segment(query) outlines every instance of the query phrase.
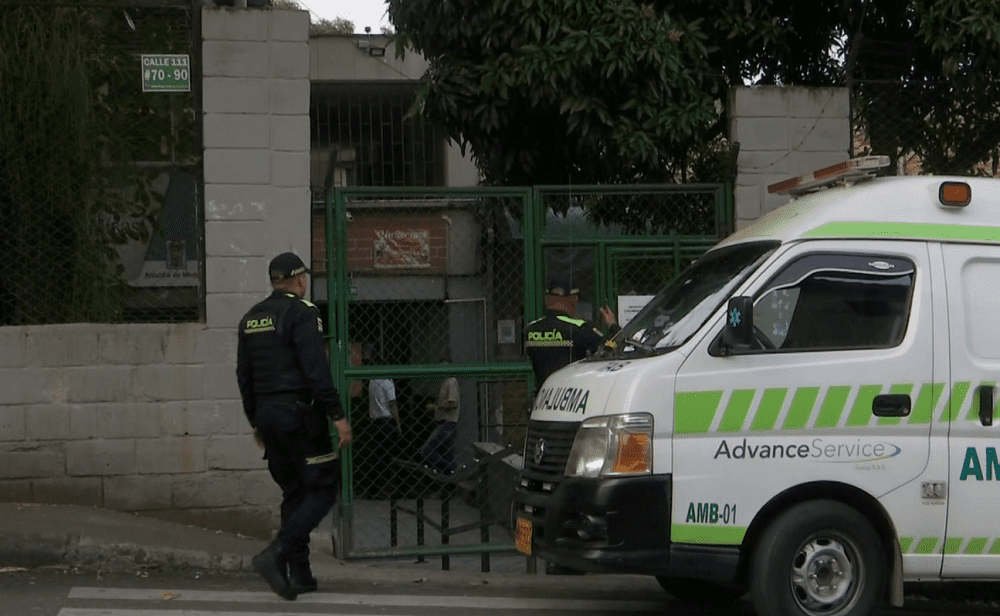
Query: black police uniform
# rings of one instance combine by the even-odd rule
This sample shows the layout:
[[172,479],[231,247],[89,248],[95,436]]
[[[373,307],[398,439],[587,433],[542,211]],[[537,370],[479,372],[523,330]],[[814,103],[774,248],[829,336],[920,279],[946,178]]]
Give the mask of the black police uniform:
[[533,367],[536,387],[540,387],[551,374],[572,362],[586,357],[588,352],[597,351],[604,339],[603,333],[591,322],[573,317],[559,311],[547,310],[545,317],[532,322],[527,326],[525,347]]
[[290,293],[276,291],[252,308],[241,320],[238,336],[237,376],[245,413],[263,443],[270,473],[282,490],[280,544],[276,562],[281,569],[287,563],[291,585],[300,591],[316,589],[309,565],[309,533],[322,521],[335,502],[340,480],[328,422],[344,418],[339,397],[331,378],[319,310],[315,305]]

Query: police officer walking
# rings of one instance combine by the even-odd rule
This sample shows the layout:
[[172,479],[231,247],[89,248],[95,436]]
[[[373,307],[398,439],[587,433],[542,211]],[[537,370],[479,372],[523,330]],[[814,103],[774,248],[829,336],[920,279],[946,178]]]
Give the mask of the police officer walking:
[[[525,347],[533,368],[536,386],[540,387],[551,374],[572,362],[585,358],[599,348],[605,338],[600,329],[593,323],[573,316],[579,299],[579,290],[561,281],[553,281],[547,287],[544,300],[546,316],[527,324]],[[613,311],[606,304],[600,310],[602,320],[610,329],[612,334],[619,330]]]
[[351,444],[352,435],[331,377],[319,309],[305,298],[309,271],[297,255],[283,252],[270,262],[269,272],[273,293],[250,309],[240,322],[238,334],[237,377],[244,410],[259,445],[263,447],[271,476],[282,490],[281,527],[277,540],[253,559],[254,568],[267,582],[274,593],[293,601],[299,594],[316,590],[317,583],[311,572],[309,560],[309,534],[328,513],[335,502],[339,485],[337,454],[330,437],[329,421],[333,421],[338,433],[339,448]]

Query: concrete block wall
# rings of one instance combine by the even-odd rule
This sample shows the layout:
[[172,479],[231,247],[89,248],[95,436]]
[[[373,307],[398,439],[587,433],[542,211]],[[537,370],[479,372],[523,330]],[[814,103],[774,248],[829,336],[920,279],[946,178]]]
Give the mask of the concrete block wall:
[[280,494],[270,479],[243,414],[233,371],[236,341],[233,328],[211,328],[201,324],[153,325],[113,325],[71,324],[36,327],[0,327],[0,348],[5,349],[0,375],[0,389],[6,393],[0,406],[0,490],[3,500],[88,505],[144,514],[264,537],[270,532]]
[[202,12],[206,279],[207,322],[169,325],[65,325],[0,328],[0,500],[91,505],[268,538],[277,521],[280,492],[272,482],[244,417],[235,378],[236,323],[246,310],[270,291],[265,268],[273,255],[290,249],[310,261],[308,12],[304,11],[206,8]]
[[234,328],[239,316],[271,289],[265,272],[269,259],[280,252],[291,251],[310,261],[309,119],[310,83],[309,15],[307,11],[207,8],[202,11],[205,211],[207,314],[208,327]]
[[730,93],[730,140],[739,143],[738,169],[735,187],[735,220],[737,229],[743,228],[767,213],[790,201],[788,196],[768,194],[767,185],[845,160],[850,157],[849,89],[843,88],[772,87],[734,88]]

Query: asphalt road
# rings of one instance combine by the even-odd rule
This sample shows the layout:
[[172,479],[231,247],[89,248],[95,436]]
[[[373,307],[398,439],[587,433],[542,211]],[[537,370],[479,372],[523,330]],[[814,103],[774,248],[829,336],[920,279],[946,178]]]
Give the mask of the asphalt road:
[[[421,581],[401,574],[400,583],[352,582],[349,588],[334,588],[321,582],[320,592],[304,595],[294,602],[285,601],[272,594],[258,577],[245,574],[216,574],[199,571],[179,571],[138,570],[128,573],[107,573],[56,567],[43,569],[13,569],[0,571],[0,616],[260,616],[307,616],[315,613],[348,616],[596,616],[754,616],[748,601],[741,601],[725,606],[694,606],[679,603],[654,586],[632,588],[589,590],[583,576],[578,587],[563,585],[550,591],[543,588],[490,587],[489,582],[464,585]],[[911,616],[935,614],[954,616],[1000,614],[1000,604],[973,589],[950,597],[930,597],[910,592],[905,609],[886,609],[883,616]]]

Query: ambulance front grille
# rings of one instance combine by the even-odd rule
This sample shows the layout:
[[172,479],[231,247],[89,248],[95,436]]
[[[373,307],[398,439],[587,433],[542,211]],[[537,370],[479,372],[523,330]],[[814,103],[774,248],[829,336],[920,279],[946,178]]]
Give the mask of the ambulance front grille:
[[[575,422],[530,421],[527,430],[523,477],[530,481],[535,481],[552,484],[558,483],[562,478],[579,423]],[[541,491],[536,489],[531,491]]]

